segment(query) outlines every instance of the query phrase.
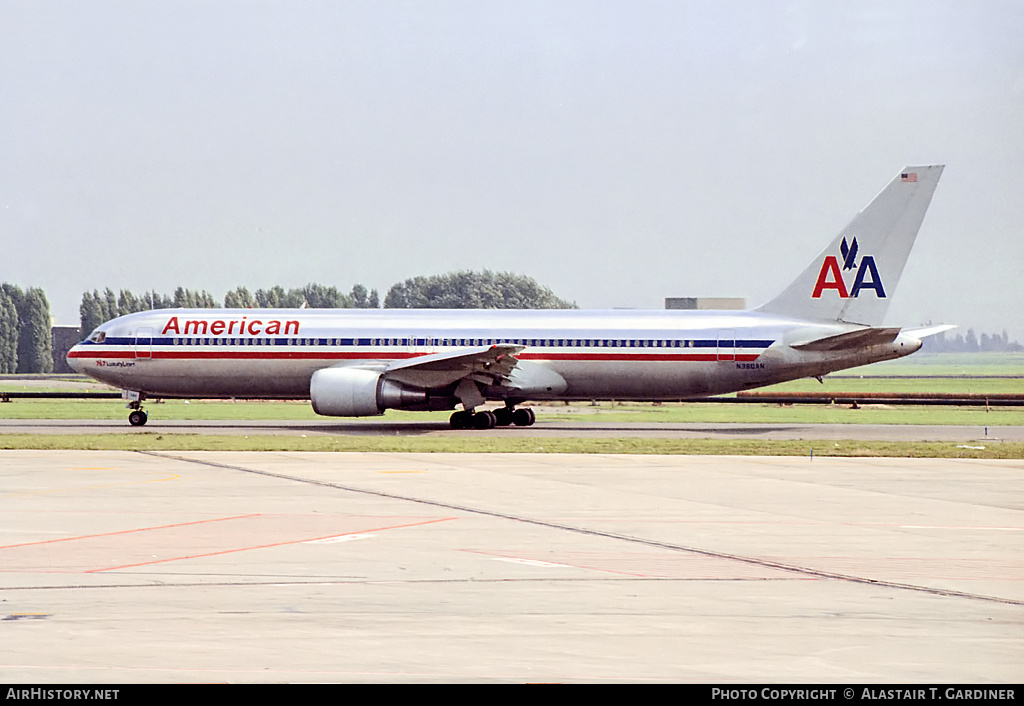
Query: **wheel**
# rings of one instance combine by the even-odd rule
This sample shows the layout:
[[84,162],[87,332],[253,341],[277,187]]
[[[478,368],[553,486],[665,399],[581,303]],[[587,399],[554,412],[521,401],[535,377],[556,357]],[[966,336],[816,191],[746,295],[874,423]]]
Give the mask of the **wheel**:
[[503,407],[494,410],[493,413],[496,419],[496,425],[501,427],[508,426],[513,423],[514,409],[507,407]]
[[146,412],[142,410],[133,410],[129,415],[128,419],[130,424],[133,426],[144,426],[148,420],[148,416]]
[[493,429],[496,423],[495,413],[488,411],[481,411],[473,415],[473,428],[480,430]]
[[521,408],[514,411],[512,418],[513,423],[517,426],[530,426],[534,424],[535,420],[535,415],[532,409],[528,408]]
[[450,426],[454,429],[465,429],[469,428],[473,418],[473,415],[466,411],[455,411],[450,417]]

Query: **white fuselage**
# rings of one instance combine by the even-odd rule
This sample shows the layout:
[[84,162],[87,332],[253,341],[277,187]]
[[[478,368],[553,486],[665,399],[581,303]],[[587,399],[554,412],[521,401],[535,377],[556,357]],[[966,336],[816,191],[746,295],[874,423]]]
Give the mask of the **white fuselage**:
[[532,411],[514,408],[525,400],[564,399],[676,400],[732,392],[905,356],[920,348],[921,341],[897,328],[881,328],[883,317],[942,171],[942,165],[906,166],[826,247],[781,294],[752,311],[409,310],[399,309],[166,309],[127,315],[102,325],[68,354],[74,369],[133,393],[131,424],[145,424],[146,416],[139,406],[144,397],[310,398],[316,412],[332,416],[365,416],[389,409],[452,409],[461,402],[463,410],[452,415],[452,427],[464,428],[468,414],[490,399],[506,403],[502,410],[474,412],[475,428],[533,424]]
[[[310,380],[315,371],[332,366],[381,366],[418,356],[502,343],[524,346],[515,358],[552,369],[566,381],[565,389],[551,394],[533,391],[528,399],[569,399],[673,400],[726,393],[829,372],[906,355],[920,348],[920,341],[901,335],[892,343],[842,351],[802,351],[789,347],[794,343],[857,329],[853,324],[810,322],[751,311],[412,310],[318,309],[163,309],[129,315],[106,323],[67,355],[72,368],[106,383],[150,397],[310,398]],[[516,398],[516,391],[484,389],[488,399]]]

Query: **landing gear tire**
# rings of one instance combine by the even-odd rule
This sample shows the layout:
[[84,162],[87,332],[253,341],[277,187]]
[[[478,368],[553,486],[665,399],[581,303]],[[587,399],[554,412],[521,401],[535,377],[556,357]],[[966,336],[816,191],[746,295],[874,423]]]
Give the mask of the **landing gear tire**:
[[514,409],[509,407],[503,407],[494,410],[493,413],[496,419],[496,426],[503,427],[511,425],[513,423]]
[[455,411],[450,417],[450,425],[452,429],[466,429],[470,428],[474,416],[470,412],[464,411]]
[[535,422],[536,417],[532,409],[528,408],[518,408],[512,414],[512,422],[517,426],[532,426]]
[[516,409],[505,407],[492,410],[483,410],[475,413],[462,410],[454,412],[449,418],[450,428],[459,430],[468,429],[485,430],[512,425],[523,426],[532,426],[535,420],[534,410],[527,408]]
[[493,411],[481,411],[474,414],[472,420],[474,429],[483,430],[495,428],[496,423],[496,417]]
[[133,426],[144,426],[148,420],[148,416],[146,412],[142,410],[133,410],[128,417],[129,423]]

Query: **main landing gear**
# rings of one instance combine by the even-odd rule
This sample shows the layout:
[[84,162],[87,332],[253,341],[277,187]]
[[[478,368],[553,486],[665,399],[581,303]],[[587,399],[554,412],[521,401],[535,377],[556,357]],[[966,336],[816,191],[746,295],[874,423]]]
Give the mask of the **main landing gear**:
[[450,418],[450,426],[454,429],[478,429],[482,430],[489,429],[499,426],[532,426],[535,421],[535,414],[531,408],[521,408],[517,409],[507,406],[498,409],[475,412],[464,410],[454,412]]

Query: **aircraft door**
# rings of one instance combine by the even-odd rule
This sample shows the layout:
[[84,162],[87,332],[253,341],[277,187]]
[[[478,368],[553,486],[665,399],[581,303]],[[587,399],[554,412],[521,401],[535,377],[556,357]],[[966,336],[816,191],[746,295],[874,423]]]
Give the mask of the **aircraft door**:
[[735,329],[720,329],[718,333],[717,357],[719,361],[734,361],[736,344],[735,337]]
[[137,329],[135,343],[135,355],[136,359],[152,359],[152,346],[153,330],[147,326]]

